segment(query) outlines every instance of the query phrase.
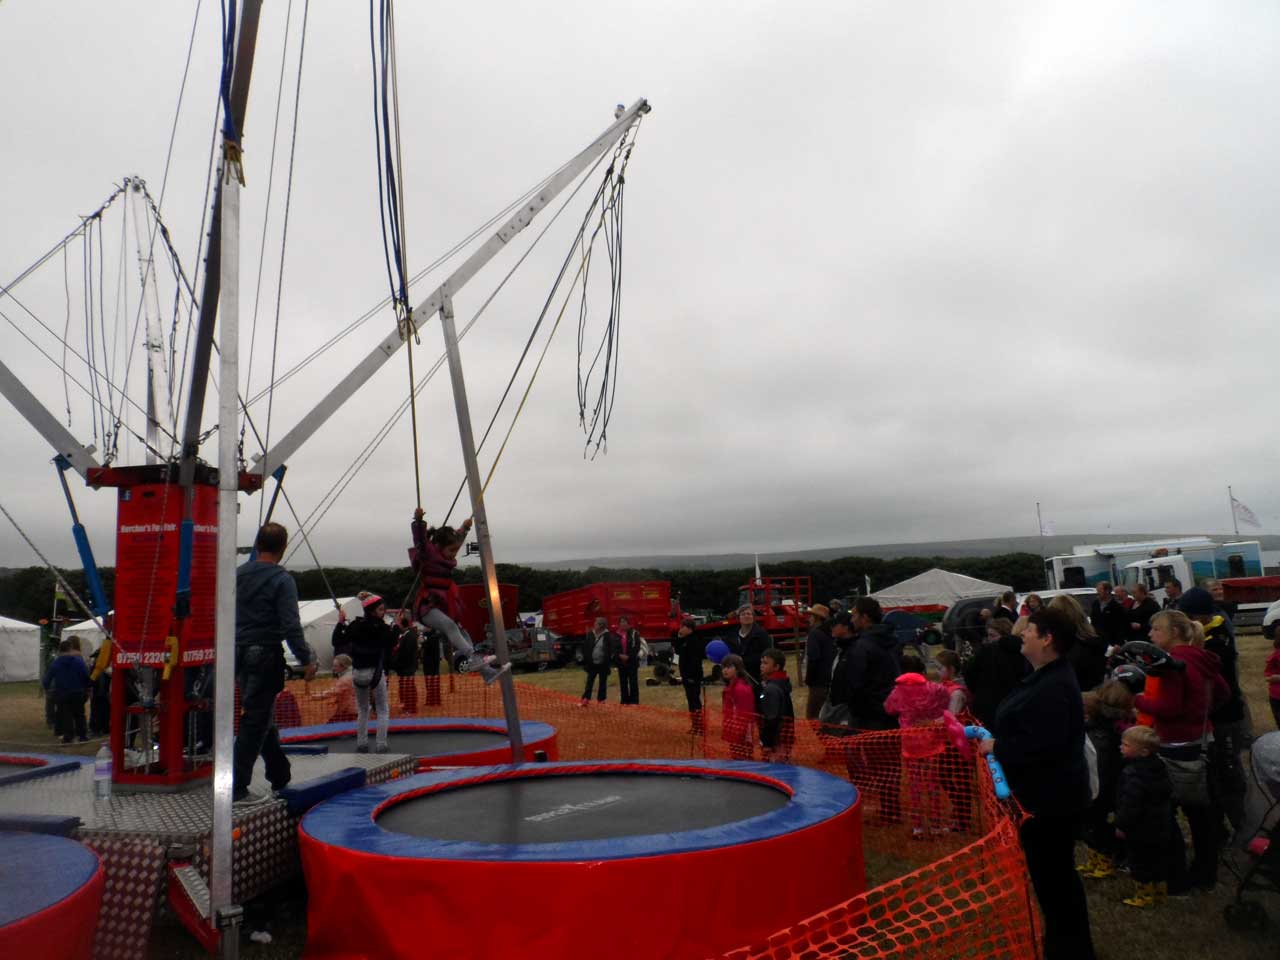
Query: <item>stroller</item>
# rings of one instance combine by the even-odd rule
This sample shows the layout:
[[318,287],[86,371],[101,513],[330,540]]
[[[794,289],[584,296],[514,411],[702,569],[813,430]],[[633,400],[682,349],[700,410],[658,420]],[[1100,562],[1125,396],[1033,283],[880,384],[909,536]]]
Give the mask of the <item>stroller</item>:
[[1245,847],[1249,862],[1239,879],[1235,899],[1224,907],[1224,919],[1230,927],[1240,930],[1263,930],[1267,924],[1267,913],[1259,902],[1243,899],[1248,891],[1280,891],[1280,835],[1276,835],[1280,808],[1280,730],[1262,735],[1254,742],[1251,752],[1253,775],[1266,800],[1267,806],[1255,834]]

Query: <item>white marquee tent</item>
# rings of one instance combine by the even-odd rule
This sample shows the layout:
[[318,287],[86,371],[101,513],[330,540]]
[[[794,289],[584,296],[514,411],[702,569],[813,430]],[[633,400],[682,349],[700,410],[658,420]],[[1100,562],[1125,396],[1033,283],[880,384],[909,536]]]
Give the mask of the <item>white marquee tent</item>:
[[959,600],[978,597],[995,597],[1011,588],[1004,585],[989,582],[937,568],[932,569],[870,595],[884,607],[901,607],[935,605],[950,606]]
[[39,680],[40,626],[13,619],[0,617],[0,682]]
[[[317,653],[319,667],[322,671],[330,669],[333,656],[331,637],[333,628],[337,621],[337,611],[330,599],[303,601],[299,603],[299,615],[306,640]],[[79,637],[85,656],[91,654],[101,642],[103,634],[92,619],[64,628],[63,637]],[[359,600],[353,596],[338,599],[349,619],[360,616],[361,608]],[[31,628],[37,631],[37,651],[38,647],[38,628]]]

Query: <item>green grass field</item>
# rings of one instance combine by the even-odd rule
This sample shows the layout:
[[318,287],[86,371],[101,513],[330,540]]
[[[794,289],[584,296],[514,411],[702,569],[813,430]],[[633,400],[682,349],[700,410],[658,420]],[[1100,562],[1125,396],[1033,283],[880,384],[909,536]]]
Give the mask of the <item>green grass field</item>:
[[[1091,920],[1100,960],[1184,960],[1188,958],[1213,957],[1222,960],[1274,960],[1278,953],[1276,929],[1280,929],[1280,898],[1272,894],[1253,894],[1274,917],[1272,932],[1243,934],[1228,929],[1222,918],[1223,907],[1232,899],[1235,883],[1228,865],[1224,865],[1216,893],[1168,902],[1163,909],[1144,911],[1125,907],[1120,901],[1130,892],[1131,882],[1123,873],[1108,881],[1087,881]],[[37,683],[0,684],[0,750],[75,752],[92,756],[99,742],[63,747],[43,725],[43,702]],[[1240,682],[1250,703],[1257,735],[1275,729],[1261,668],[1272,647],[1258,634],[1240,636]],[[276,942],[267,946],[244,944],[244,957],[277,960],[300,956],[305,939],[305,906],[300,900],[286,901],[273,928]],[[206,956],[172,918],[161,918],[154,933],[150,960],[191,960]],[[574,696],[580,695],[584,679],[581,669],[570,667],[538,673],[519,673],[518,679]],[[874,886],[913,869],[911,861],[867,851],[868,884]],[[681,710],[685,705],[681,687],[641,686],[642,703]],[[799,687],[795,699],[796,713],[803,714],[805,691]],[[618,697],[616,684],[610,686],[610,700]],[[652,671],[643,671],[642,682]]]

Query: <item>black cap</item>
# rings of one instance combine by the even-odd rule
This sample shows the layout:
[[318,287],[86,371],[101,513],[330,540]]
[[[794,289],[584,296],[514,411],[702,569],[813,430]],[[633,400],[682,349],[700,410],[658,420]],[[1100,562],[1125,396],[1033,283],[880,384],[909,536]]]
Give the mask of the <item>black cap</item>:
[[832,625],[843,625],[852,628],[852,614],[846,611],[842,611],[835,616],[832,620]]

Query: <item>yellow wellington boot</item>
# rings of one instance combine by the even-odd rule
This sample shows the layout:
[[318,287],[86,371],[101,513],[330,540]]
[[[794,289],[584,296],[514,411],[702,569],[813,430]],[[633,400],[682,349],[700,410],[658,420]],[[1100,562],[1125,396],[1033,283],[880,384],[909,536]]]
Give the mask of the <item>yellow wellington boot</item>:
[[1113,858],[1109,855],[1101,853],[1097,853],[1093,870],[1081,874],[1085,877],[1095,879],[1106,879],[1114,876],[1116,872]]
[[1143,908],[1150,908],[1155,906],[1155,899],[1156,885],[1152,883],[1138,883],[1132,896],[1123,900],[1124,904],[1134,907]]
[[1083,875],[1089,875],[1097,866],[1097,862],[1099,857],[1099,853],[1091,848],[1087,848],[1088,852],[1088,856],[1084,862],[1076,865],[1075,870]]

